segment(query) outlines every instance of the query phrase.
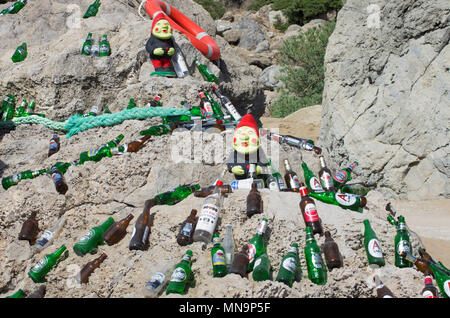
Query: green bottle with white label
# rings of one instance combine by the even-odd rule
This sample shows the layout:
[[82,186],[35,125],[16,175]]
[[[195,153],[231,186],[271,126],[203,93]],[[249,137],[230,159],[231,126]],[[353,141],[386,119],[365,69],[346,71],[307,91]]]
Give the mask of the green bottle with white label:
[[362,208],[366,206],[367,202],[367,199],[358,195],[346,193],[324,192],[316,193],[318,192],[309,192],[308,195],[324,203],[336,205],[344,209],[348,209],[357,212],[362,212]]
[[28,272],[28,276],[36,283],[41,283],[45,281],[45,277],[52,268],[57,266],[60,262],[68,257],[68,252],[65,245],[62,245],[58,250],[51,254],[48,254],[45,256]]
[[385,265],[385,261],[381,247],[381,245],[375,233],[370,224],[369,220],[363,220],[364,226],[364,245],[369,264],[369,266],[374,267],[380,267]]
[[260,223],[258,227],[257,232],[253,238],[250,241],[248,245],[248,254],[249,262],[247,268],[247,272],[251,272],[254,266],[256,258],[263,254],[267,252],[267,247],[264,240],[264,234],[266,230],[268,221],[265,217]]
[[280,267],[280,269],[277,276],[276,281],[281,282],[285,284],[291,288],[295,280],[299,281],[302,275],[300,263],[299,258],[298,245],[297,243],[293,243],[288,252],[283,258]]
[[401,268],[411,267],[413,266],[412,262],[408,261],[405,257],[401,256],[402,252],[413,254],[408,231],[406,225],[404,216],[399,216],[398,219],[397,233],[395,237],[395,266]]
[[325,192],[319,180],[309,168],[305,162],[301,162],[303,163],[301,165],[303,170],[305,182],[310,194],[312,192],[318,193]]
[[115,222],[113,218],[109,217],[104,223],[99,226],[93,228],[86,234],[74,245],[73,249],[75,253],[79,256],[83,256],[88,253],[92,254],[96,253],[98,246],[104,244],[102,236],[111,225]]
[[213,237],[213,246],[211,251],[211,255],[213,268],[213,277],[222,277],[227,275],[227,271],[225,255],[225,251],[221,244],[220,240],[219,235],[218,233],[215,233]]
[[320,249],[315,240],[314,237],[313,231],[311,227],[306,227],[306,242],[304,252],[307,266],[308,274],[309,279],[314,283],[320,285],[326,284],[327,280],[326,266],[324,266],[324,263],[320,253]]
[[188,249],[186,253],[183,257],[180,263],[177,264],[171,276],[169,284],[166,290],[166,295],[173,293],[184,295],[187,293],[187,287],[193,284],[194,279],[191,267],[192,251]]
[[92,47],[93,42],[92,33],[88,33],[88,35],[83,45],[81,53],[83,55],[91,55]]
[[11,59],[15,63],[24,61],[28,54],[27,50],[27,46],[26,42],[23,42],[16,50]]

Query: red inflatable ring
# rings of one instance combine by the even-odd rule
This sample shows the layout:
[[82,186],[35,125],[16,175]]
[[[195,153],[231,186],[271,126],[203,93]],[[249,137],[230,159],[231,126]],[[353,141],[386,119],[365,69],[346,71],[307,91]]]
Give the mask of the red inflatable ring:
[[165,14],[172,27],[187,36],[193,45],[207,58],[212,61],[220,58],[220,49],[212,38],[201,28],[195,23],[173,7],[160,0],[147,0],[145,6],[147,12],[152,19],[153,20],[156,15],[161,12]]

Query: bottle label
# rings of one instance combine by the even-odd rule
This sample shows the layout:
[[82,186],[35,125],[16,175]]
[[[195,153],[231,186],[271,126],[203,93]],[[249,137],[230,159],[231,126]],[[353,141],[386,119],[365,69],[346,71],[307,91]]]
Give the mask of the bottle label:
[[380,242],[376,239],[371,239],[368,244],[368,250],[370,255],[377,258],[382,258],[383,256],[382,251],[380,246]]
[[156,272],[147,283],[145,286],[146,287],[151,287],[152,289],[156,289],[163,284],[164,281],[166,276],[165,275],[165,274],[161,272]]
[[180,230],[180,234],[185,235],[185,236],[190,237],[191,235],[192,230],[193,226],[192,223],[185,223],[181,231]]
[[43,234],[40,239],[35,243],[43,247],[48,241],[50,241],[53,236],[53,232],[49,231],[50,230],[45,230]]
[[403,253],[401,252],[409,253],[411,249],[410,248],[410,243],[406,240],[401,240],[397,245],[397,254],[400,255]]
[[92,229],[90,231],[81,238],[77,244],[87,244],[91,238],[95,235],[95,231]]
[[324,185],[324,187],[328,189],[333,187],[333,186],[330,174],[326,172],[324,172],[320,178],[322,181]]
[[213,262],[213,266],[220,265],[226,265],[225,256],[222,250],[219,250],[214,253],[212,261]]
[[101,147],[98,149],[88,151],[87,156],[90,158],[95,157],[95,156],[99,151],[99,150]]
[[282,262],[282,267],[290,272],[294,273],[294,272],[296,268],[296,261],[294,257],[290,257],[286,259]]
[[248,244],[248,253],[247,253],[248,255],[249,263],[253,262],[254,258],[256,254],[256,249],[255,245],[251,244]]
[[279,189],[281,190],[285,190],[286,188],[286,186],[283,180],[282,179],[277,177]]
[[219,209],[216,205],[207,203],[203,205],[199,218],[197,226],[197,229],[203,230],[208,232],[212,234],[215,228],[219,213]]
[[344,170],[339,171],[334,177],[334,180],[338,182],[338,183],[342,183],[346,181],[348,176],[347,172]]
[[431,291],[427,290],[425,290],[422,295],[423,295],[424,298],[437,298]]
[[306,222],[314,222],[319,221],[319,218],[316,207],[313,203],[309,203],[305,206],[304,213],[304,214]]
[[31,270],[31,271],[35,273],[39,273],[48,263],[48,260],[46,255],[45,257],[40,260]]
[[20,175],[18,174],[13,174],[11,178],[13,183],[18,183],[20,179]]
[[57,149],[58,146],[55,140],[53,139],[50,140],[50,144],[49,148],[53,150],[53,149]]
[[444,286],[444,290],[447,296],[450,297],[450,280],[446,280],[443,285]]
[[89,55],[90,53],[91,55],[91,47],[90,45],[86,45],[83,50],[85,53]]
[[171,277],[171,282],[183,282],[186,278],[186,273],[184,269],[180,267],[179,267],[175,269]]
[[214,114],[214,112],[212,106],[209,102],[205,102],[203,105],[206,112],[206,117],[209,118]]
[[99,51],[101,53],[108,53],[109,51],[109,49],[107,45],[101,45]]
[[279,186],[277,181],[272,179],[272,180],[269,184],[269,189],[272,190],[279,190]]
[[324,190],[321,185],[317,177],[313,177],[309,180],[310,188],[315,192],[324,192]]
[[383,298],[394,298],[392,296],[388,295],[384,295]]
[[355,204],[357,196],[348,194],[346,193],[336,193],[335,198],[339,204],[346,206],[351,206]]
[[297,175],[292,175],[294,176],[291,176],[290,180],[290,184],[292,189],[298,189],[300,187],[300,183],[299,179]]
[[321,268],[323,267],[322,262],[322,260],[320,254],[316,253],[313,253],[312,256],[312,264],[314,268]]

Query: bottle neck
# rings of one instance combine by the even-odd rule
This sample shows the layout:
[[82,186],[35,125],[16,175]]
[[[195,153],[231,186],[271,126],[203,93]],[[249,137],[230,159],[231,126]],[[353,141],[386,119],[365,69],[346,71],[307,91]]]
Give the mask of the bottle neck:
[[325,161],[323,156],[320,156],[319,160],[320,158],[320,164],[322,168],[325,168],[326,166]]
[[284,162],[286,171],[290,171],[291,169],[290,165],[288,160],[285,160]]

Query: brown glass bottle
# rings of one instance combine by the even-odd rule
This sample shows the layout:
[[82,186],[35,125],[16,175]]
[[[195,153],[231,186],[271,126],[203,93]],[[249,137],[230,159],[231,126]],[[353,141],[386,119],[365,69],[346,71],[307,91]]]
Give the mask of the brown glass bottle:
[[96,270],[107,257],[107,256],[104,252],[103,254],[99,256],[99,257],[88,263],[81,269],[80,274],[80,283],[84,284],[88,283],[90,275]]
[[30,245],[33,245],[36,239],[39,232],[38,223],[37,219],[36,218],[37,212],[33,211],[28,219],[24,222],[18,238],[20,240],[25,240],[29,241]]
[[401,254],[402,257],[411,262],[416,266],[417,270],[425,274],[426,275],[431,275],[432,271],[430,267],[429,266],[430,261],[426,260],[427,256],[425,256],[423,251],[422,253],[420,249],[419,250],[419,254],[421,254],[421,258],[417,258],[412,255],[408,253],[403,251]]
[[134,217],[131,213],[127,217],[115,223],[107,229],[107,231],[103,233],[102,237],[105,242],[109,245],[113,245],[117,243],[121,240],[123,239],[127,232],[127,228],[130,222]]
[[192,242],[193,235],[197,221],[198,218],[196,218],[197,211],[196,209],[192,209],[190,214],[186,220],[182,223],[180,230],[177,236],[177,243],[181,246],[185,246]]
[[125,152],[136,152],[141,148],[142,148],[148,139],[150,139],[151,135],[149,134],[147,135],[145,135],[137,140],[133,141],[129,143],[125,144]]
[[330,170],[326,165],[323,155],[319,156],[320,161],[321,169],[319,172],[319,179],[325,192],[335,192],[334,186],[333,184],[332,175]]
[[[194,196],[203,198],[208,196],[208,195],[212,194],[215,188],[214,184],[213,186],[205,187],[198,190],[194,192]],[[224,185],[219,186],[220,192],[220,194],[223,194],[232,193],[232,189],[230,185],[228,184]]]
[[324,233],[325,237],[325,241],[323,245],[323,250],[327,266],[330,271],[334,268],[339,268],[343,266],[342,261],[342,259],[337,243],[333,240],[329,231],[325,231]]
[[258,183],[254,182],[252,184],[252,188],[249,193],[247,197],[247,211],[246,213],[249,218],[255,214],[259,214],[263,213],[263,201],[261,197],[261,195],[257,188],[257,184]]
[[425,287],[423,289],[421,293],[424,298],[437,298],[438,292],[437,288],[433,285],[432,276],[430,275],[426,275],[424,283],[425,283]]
[[49,157],[54,154],[58,152],[60,148],[60,140],[58,135],[56,134],[55,133],[51,139],[50,138],[50,143],[49,147],[48,156]]
[[311,227],[313,231],[313,234],[318,234],[323,235],[323,230],[314,200],[310,196],[309,198],[307,188],[302,182],[300,185],[300,191],[301,199],[299,205],[306,227]]
[[244,245],[242,248],[241,252],[238,253],[234,255],[233,261],[230,269],[230,273],[238,274],[242,277],[245,277],[246,274],[249,261],[248,256],[248,245]]
[[54,166],[51,168],[52,176],[51,176],[54,183],[56,189],[59,194],[61,194],[65,195],[68,189],[68,187],[61,172]]
[[46,293],[46,285],[41,285],[37,290],[30,294],[27,298],[44,298],[44,297]]
[[378,275],[375,275],[374,278],[375,284],[376,282],[376,287],[377,297],[380,298],[396,298],[393,294],[390,289],[383,284]]
[[288,159],[284,159],[285,169],[285,173],[284,178],[287,186],[290,191],[299,191],[300,185],[300,181],[298,175],[292,170],[290,165]]
[[153,218],[150,214],[150,209],[154,204],[154,200],[152,199],[146,201],[143,211],[136,221],[129,246],[129,250],[143,250],[147,249],[148,245],[148,240],[150,232],[150,229],[153,224]]

